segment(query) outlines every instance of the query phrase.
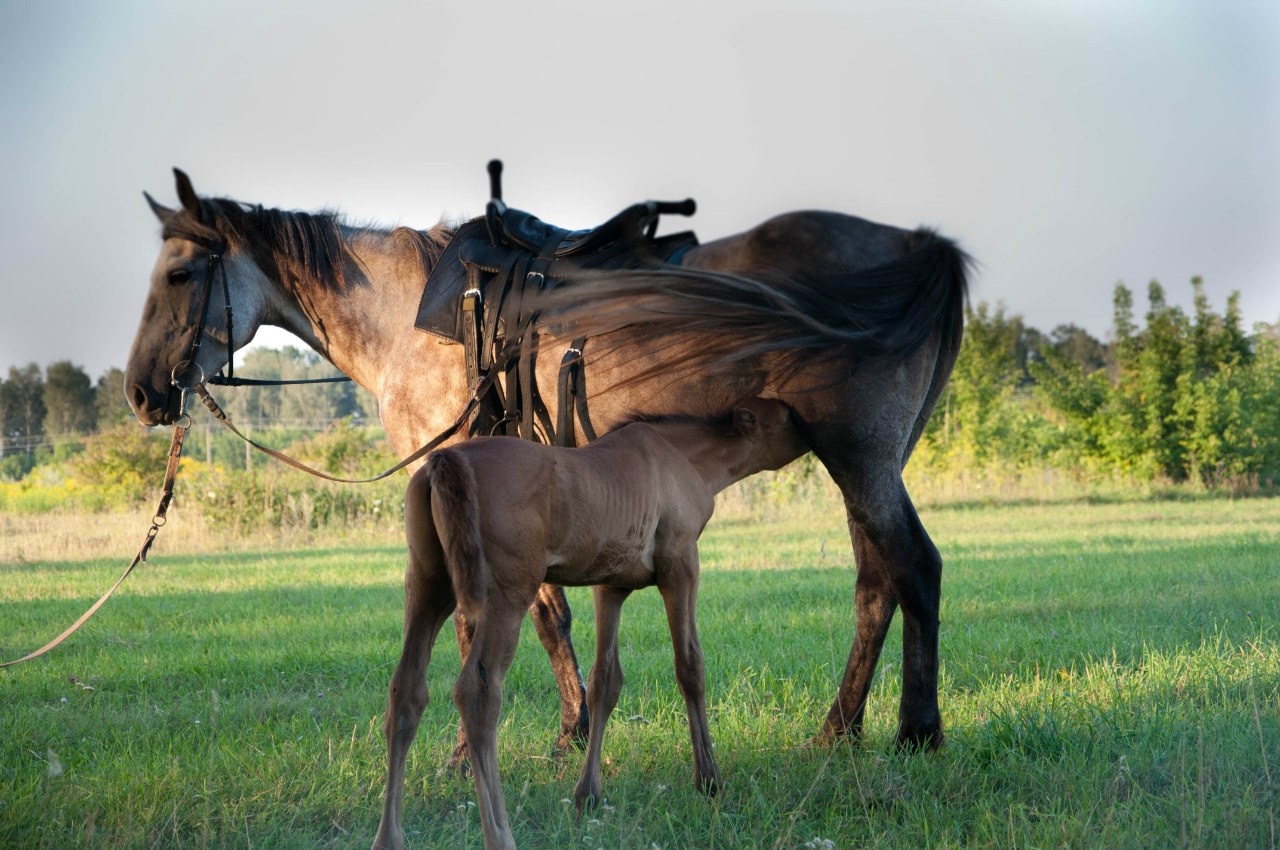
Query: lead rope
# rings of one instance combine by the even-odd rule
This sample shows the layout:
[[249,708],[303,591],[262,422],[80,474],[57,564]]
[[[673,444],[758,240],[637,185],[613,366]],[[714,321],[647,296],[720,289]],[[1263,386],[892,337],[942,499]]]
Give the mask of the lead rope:
[[253,448],[293,468],[320,478],[338,483],[355,484],[372,483],[386,478],[425,456],[460,430],[477,407],[481,398],[492,382],[492,376],[479,382],[460,415],[449,428],[439,434],[431,441],[386,471],[369,478],[352,479],[335,476],[307,465],[279,451],[258,443],[246,435],[233,423],[201,383],[195,390],[210,413],[234,434]]
[[167,513],[172,497],[178,467],[186,435],[192,421],[184,410],[187,391],[183,390],[179,419],[174,426],[161,496],[145,538],[134,558],[116,582],[75,622],[58,636],[44,646],[18,659],[0,664],[0,668],[8,667],[40,657],[55,648],[83,626],[113,594],[139,563],[144,562],[159,531],[167,522]]

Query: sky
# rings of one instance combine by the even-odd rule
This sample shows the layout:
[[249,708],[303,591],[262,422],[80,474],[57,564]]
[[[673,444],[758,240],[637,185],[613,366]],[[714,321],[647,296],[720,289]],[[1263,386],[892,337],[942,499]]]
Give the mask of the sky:
[[[800,208],[833,209],[900,226],[930,225],[956,240],[979,261],[970,294],[1045,331],[1070,322],[1106,339],[1117,281],[1132,288],[1141,314],[1148,280],[1160,279],[1172,302],[1190,307],[1192,276],[1201,275],[1216,311],[1238,289],[1246,323],[1280,321],[1280,4],[1269,0],[975,0],[965,3],[828,0],[454,2],[138,0],[122,3],[1,1],[0,22],[0,377],[12,366],[70,360],[94,377],[125,364],[161,241],[141,191],[176,206],[171,167],[187,170],[198,192],[288,209],[338,209],[355,222],[425,227],[482,213],[488,190],[485,162],[502,157],[506,202],[567,228],[589,227],[636,200],[695,197],[700,207],[691,224],[703,241],[749,228],[773,214]],[[278,330],[259,334],[259,345],[292,341]]]

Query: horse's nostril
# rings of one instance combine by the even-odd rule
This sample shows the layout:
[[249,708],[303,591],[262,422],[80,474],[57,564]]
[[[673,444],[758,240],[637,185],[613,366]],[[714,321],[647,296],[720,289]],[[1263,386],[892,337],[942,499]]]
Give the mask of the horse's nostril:
[[147,395],[144,389],[140,386],[135,384],[130,388],[129,395],[129,400],[135,412],[140,412],[146,407],[147,401]]

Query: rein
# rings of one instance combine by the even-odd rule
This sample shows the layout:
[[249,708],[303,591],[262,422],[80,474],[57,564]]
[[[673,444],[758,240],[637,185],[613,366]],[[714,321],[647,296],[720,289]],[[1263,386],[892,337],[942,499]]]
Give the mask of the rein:
[[[477,382],[460,415],[447,429],[390,469],[368,479],[346,479],[320,471],[250,439],[233,424],[207,390],[203,371],[196,362],[205,325],[215,273],[221,268],[227,302],[228,348],[230,352],[231,306],[219,244],[206,244],[210,250],[208,275],[205,284],[196,333],[187,357],[171,371],[170,389],[180,392],[178,417],[174,425],[161,495],[149,529],[136,555],[115,583],[75,622],[43,647],[17,659],[0,664],[1,669],[36,659],[53,650],[83,626],[107,601],[140,563],[146,560],[159,530],[167,521],[167,512],[172,499],[180,459],[187,434],[191,426],[191,417],[186,411],[187,397],[194,392],[214,416],[249,445],[295,468],[321,478],[340,483],[371,483],[388,477],[428,454],[459,431],[476,410],[496,379],[499,370],[493,370]],[[229,360],[228,377],[220,380],[209,379],[208,383],[236,385],[257,385],[277,383],[331,382],[350,378],[317,379],[310,381],[259,381],[232,378]],[[188,383],[184,380],[193,369],[199,373],[200,380]],[[504,364],[508,356],[505,352],[501,359]]]
[[[178,421],[174,427],[161,496],[148,531],[136,555],[120,577],[81,617],[54,639],[42,647],[18,659],[0,664],[0,668],[12,666],[40,657],[55,648],[83,626],[113,594],[139,563],[144,562],[159,531],[167,522],[167,511],[171,501],[179,463],[186,435],[191,425],[190,416],[181,411]],[[183,390],[183,407],[187,391]]]
[[372,477],[354,479],[335,476],[307,465],[276,450],[255,441],[242,432],[229,418],[203,384],[196,387],[195,391],[211,414],[234,434],[253,448],[293,468],[322,479],[339,483],[354,484],[372,483],[386,478],[424,457],[460,430],[475,411],[485,394],[492,385],[497,376],[497,372],[492,372],[478,382],[458,418],[444,431],[392,467]]

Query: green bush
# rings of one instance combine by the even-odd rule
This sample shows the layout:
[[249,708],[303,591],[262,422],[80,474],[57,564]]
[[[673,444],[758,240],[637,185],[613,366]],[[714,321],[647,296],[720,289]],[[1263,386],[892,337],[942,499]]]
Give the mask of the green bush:
[[135,423],[126,423],[112,428],[105,432],[85,441],[83,450],[68,463],[69,474],[84,487],[99,492],[107,504],[128,505],[148,502],[158,492],[166,466],[172,437],[168,430],[153,430],[144,428]]

